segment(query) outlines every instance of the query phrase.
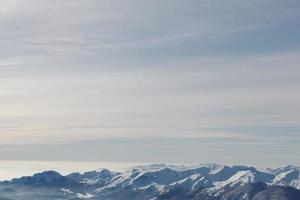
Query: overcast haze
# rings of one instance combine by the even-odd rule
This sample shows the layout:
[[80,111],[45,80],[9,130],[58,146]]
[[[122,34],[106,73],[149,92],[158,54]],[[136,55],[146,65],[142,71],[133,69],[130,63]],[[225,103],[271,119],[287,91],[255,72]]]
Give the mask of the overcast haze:
[[0,144],[0,160],[68,160],[193,163],[206,162],[217,162],[229,164],[247,164],[259,166],[275,166],[287,164],[300,165],[300,11],[300,0],[252,0],[248,1],[232,0],[226,1],[192,0],[187,1],[171,0],[160,1],[122,0],[25,0],[0,0]]

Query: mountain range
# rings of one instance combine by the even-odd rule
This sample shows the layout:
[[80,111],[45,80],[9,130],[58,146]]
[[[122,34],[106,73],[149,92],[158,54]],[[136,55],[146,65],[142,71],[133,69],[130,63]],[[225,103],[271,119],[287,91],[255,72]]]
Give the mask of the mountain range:
[[179,166],[160,164],[154,164],[145,166],[138,166],[122,172],[116,172],[105,169],[98,170],[81,173],[73,173],[65,176],[53,171],[47,171],[28,176],[0,182],[0,200],[77,200],[81,199],[98,200],[161,200],[300,200],[300,167],[288,166],[272,169],[258,169],[253,167],[243,166],[231,166],[215,164],[202,164],[194,166]]

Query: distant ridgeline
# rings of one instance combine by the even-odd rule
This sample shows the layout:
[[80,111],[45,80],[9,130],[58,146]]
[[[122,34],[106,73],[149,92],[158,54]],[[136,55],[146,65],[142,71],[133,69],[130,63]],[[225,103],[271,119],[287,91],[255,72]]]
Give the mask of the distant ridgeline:
[[25,177],[14,179],[10,181],[4,181],[0,183],[0,200],[65,200],[69,199],[112,200],[194,200],[300,200],[300,178],[299,176],[300,168],[292,166],[281,167],[283,168],[260,170],[252,167],[242,166],[226,166],[215,164],[209,164],[193,166],[173,166],[161,164],[159,165],[153,165],[137,167],[124,172],[113,172],[106,169],[94,171],[86,172],[82,174],[78,173],[74,173],[64,176],[54,171],[48,171]]

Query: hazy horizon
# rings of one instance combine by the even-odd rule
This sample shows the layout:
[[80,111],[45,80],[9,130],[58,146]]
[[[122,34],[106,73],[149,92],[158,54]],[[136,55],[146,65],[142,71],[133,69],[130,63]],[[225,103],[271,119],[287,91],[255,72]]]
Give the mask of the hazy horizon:
[[[88,161],[35,161],[17,160],[19,161],[7,160],[6,161],[0,160],[0,181],[8,180],[12,180],[14,178],[18,178],[26,176],[31,176],[37,173],[41,173],[47,171],[55,171],[65,176],[77,172],[82,173],[96,170],[107,169],[113,172],[123,172],[129,170],[131,170],[136,167],[154,165],[159,164],[164,164],[170,166],[184,166],[188,167],[191,166],[195,166],[210,164],[214,164],[230,166],[248,166],[241,163],[212,163],[208,162],[182,163],[158,163],[136,162],[110,162]],[[254,167],[260,170],[280,168],[288,165],[268,166],[261,166],[247,165],[250,167]],[[294,167],[300,167],[299,165]]]

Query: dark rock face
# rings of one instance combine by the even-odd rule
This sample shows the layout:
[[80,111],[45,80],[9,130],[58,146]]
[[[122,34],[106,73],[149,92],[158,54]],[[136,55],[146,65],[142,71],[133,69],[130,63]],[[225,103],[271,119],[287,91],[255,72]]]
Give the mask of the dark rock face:
[[260,182],[258,183],[253,183],[233,189],[233,190],[219,197],[210,196],[202,190],[198,191],[185,191],[179,188],[171,190],[166,193],[162,194],[157,197],[157,200],[300,200],[300,190],[291,187],[279,186],[269,186],[264,183]]
[[23,177],[16,179],[14,179],[10,182],[7,184],[12,185],[28,186],[35,187],[54,187],[73,186],[78,185],[78,183],[54,171],[46,171],[41,173],[35,174],[33,176],[29,176]]
[[300,190],[290,187],[273,185],[269,185],[259,182],[261,183],[253,183],[245,185],[246,186],[239,187],[226,194],[221,197],[221,200],[241,200],[239,199],[246,200],[295,200],[300,199]]
[[268,186],[264,183],[260,182],[256,183],[248,184],[247,185],[239,187],[225,194],[221,199],[224,200],[244,199],[251,199],[258,193],[265,190],[267,187]]
[[266,199],[275,200],[300,200],[300,190],[295,189],[291,187],[277,186],[269,186],[264,190],[255,195],[253,199],[251,200],[268,200]]

